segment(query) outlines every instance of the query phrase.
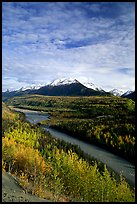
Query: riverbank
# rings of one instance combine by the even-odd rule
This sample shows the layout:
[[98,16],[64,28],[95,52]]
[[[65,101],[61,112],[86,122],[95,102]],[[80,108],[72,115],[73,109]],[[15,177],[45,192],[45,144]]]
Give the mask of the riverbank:
[[[122,174],[126,178],[130,185],[135,186],[135,166],[126,160],[106,150],[95,145],[92,145],[77,139],[77,138],[72,137],[70,134],[67,134],[57,130],[45,127],[44,129],[50,132],[50,133],[53,137],[61,139],[72,144],[77,145],[86,153],[98,160],[107,165],[107,167],[111,169],[118,174]],[[26,115],[26,119],[30,122],[34,124],[36,124],[42,120],[47,120],[49,116],[48,114],[42,113],[38,111],[32,111],[18,108],[17,110],[24,113]]]
[[50,133],[53,137],[61,139],[74,145],[78,145],[83,151],[96,159],[107,165],[108,169],[109,168],[118,174],[122,174],[127,180],[131,186],[135,187],[135,166],[126,160],[103,149],[95,145],[92,145],[82,141],[78,140],[77,138],[71,137],[71,135],[64,133],[61,132],[57,130],[45,127],[44,129],[50,132]]

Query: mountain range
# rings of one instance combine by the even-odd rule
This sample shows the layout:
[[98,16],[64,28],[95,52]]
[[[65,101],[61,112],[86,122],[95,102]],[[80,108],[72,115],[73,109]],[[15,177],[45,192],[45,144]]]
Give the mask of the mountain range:
[[131,92],[132,91],[124,93],[121,97],[126,98],[127,98],[131,99],[135,101],[135,91]]
[[131,93],[131,99],[134,94],[133,95],[131,91],[126,91],[128,92],[124,93],[120,90],[114,89],[108,92],[107,92],[101,88],[92,83],[82,83],[80,82],[76,79],[57,79],[48,84],[42,85],[40,85],[36,86],[36,85],[28,87],[22,87],[21,89],[13,91],[10,91],[2,92],[2,100],[4,101],[9,98],[17,96],[20,96],[28,94],[36,94],[52,96],[106,96],[113,95],[127,97],[129,93],[130,95]]

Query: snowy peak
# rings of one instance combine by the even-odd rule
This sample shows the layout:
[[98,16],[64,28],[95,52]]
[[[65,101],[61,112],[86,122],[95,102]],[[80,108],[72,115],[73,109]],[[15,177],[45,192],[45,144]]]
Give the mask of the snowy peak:
[[122,95],[122,96],[126,96],[132,93],[134,91],[129,90]]
[[76,83],[81,83],[79,82],[75,79],[58,79],[54,80],[52,83],[48,84],[51,86],[55,86],[66,85]]
[[[21,93],[25,91],[28,93],[37,92],[44,89],[47,90],[50,88],[50,91],[55,87],[57,90],[57,88],[61,89],[62,88],[61,85],[69,85],[73,84],[72,85],[72,86],[76,84],[76,87],[78,84],[81,88],[82,84],[84,86],[82,90],[84,90],[84,87],[92,90],[87,90],[88,92],[92,91],[99,92],[102,94],[104,92],[112,94],[116,96],[118,96],[125,97],[133,92],[133,91],[130,90],[126,91],[126,92],[121,89],[117,89],[115,88],[110,91],[107,91],[107,92],[98,86],[93,83],[85,80],[87,79],[82,79],[78,80],[74,78],[60,78],[62,79],[57,79],[49,83],[37,84],[32,84],[25,87],[23,87],[17,90],[13,90],[18,93],[22,92]],[[68,89],[71,87],[67,86],[69,87],[66,86],[65,89],[67,88]],[[6,93],[10,92],[9,89]],[[50,93],[49,91],[49,95]]]
[[66,79],[57,79],[52,82],[53,83],[47,84],[50,86],[54,86],[67,85],[72,84],[79,83],[83,85],[88,88],[98,91],[102,91],[104,90],[100,88],[95,85],[95,84],[87,82],[82,82],[75,79],[70,78],[68,79],[64,78]]
[[45,84],[37,84],[39,85],[32,84],[32,85],[20,88],[20,89],[16,91],[20,91],[31,90],[36,90],[42,87],[43,86],[45,86]]
[[81,83],[86,87],[97,91],[103,91],[103,89],[101,89],[101,88],[96,86],[95,84],[87,82],[83,82],[85,83]]
[[125,93],[121,90],[115,89],[114,89],[109,92],[116,96],[120,96]]

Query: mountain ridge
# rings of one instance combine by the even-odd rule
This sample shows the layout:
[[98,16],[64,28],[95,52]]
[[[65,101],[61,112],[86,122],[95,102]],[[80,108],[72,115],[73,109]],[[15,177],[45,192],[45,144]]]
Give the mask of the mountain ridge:
[[[28,87],[19,89],[20,90],[2,92],[2,97],[4,101],[6,98],[10,98],[16,96],[20,96],[28,94],[36,94],[54,96],[100,96],[111,95],[127,97],[123,94],[126,94],[120,90],[114,89],[108,92],[109,91],[106,91],[92,83],[88,83],[84,82],[84,83],[81,82],[76,79],[68,78],[63,78],[61,79],[56,79],[49,83],[43,85],[41,84]],[[132,91],[126,91],[128,97],[128,93],[132,94]]]
[[125,93],[123,92],[125,91],[123,91],[119,89],[113,88],[115,89],[113,89],[110,91],[109,92],[116,96],[120,96]]
[[128,98],[131,99],[135,101],[135,91],[131,92],[127,93],[127,92],[120,97],[124,98]]
[[5,92],[3,92],[2,95],[3,100],[16,96],[20,96],[28,94],[36,94],[54,96],[95,96],[106,95],[110,95],[110,93],[103,91],[105,90],[100,90],[95,86],[93,87],[97,89],[94,89],[88,88],[78,81],[79,80],[74,79],[72,80],[65,79],[61,80],[55,80],[52,82],[46,85],[41,87],[38,89],[28,89],[24,90],[22,89],[15,91],[9,92],[11,91]]

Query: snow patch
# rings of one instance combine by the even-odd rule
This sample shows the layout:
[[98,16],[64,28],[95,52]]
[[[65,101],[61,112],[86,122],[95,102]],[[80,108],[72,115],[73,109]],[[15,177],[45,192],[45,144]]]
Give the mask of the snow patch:
[[95,84],[87,82],[83,82],[85,83],[81,83],[88,88],[98,91],[103,91],[103,89],[99,87],[98,88]]
[[129,90],[127,91],[122,95],[125,96],[126,96],[133,92],[134,91]]
[[72,78],[68,79],[57,79],[53,81],[53,82],[48,85],[53,86],[55,86],[66,85],[74,83],[78,83],[79,82],[75,79],[70,79]]
[[121,90],[115,89],[114,89],[110,91],[109,92],[116,96],[120,96],[125,93]]

